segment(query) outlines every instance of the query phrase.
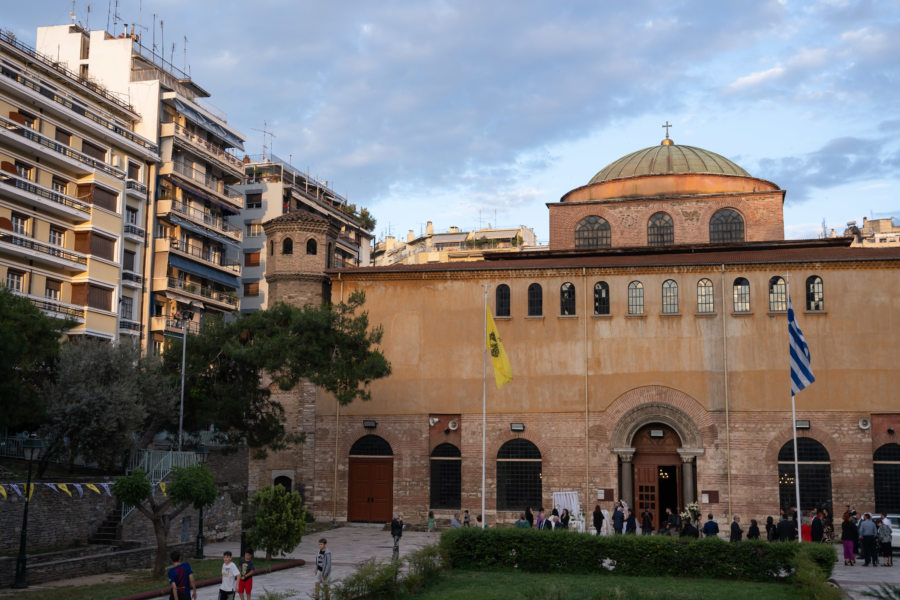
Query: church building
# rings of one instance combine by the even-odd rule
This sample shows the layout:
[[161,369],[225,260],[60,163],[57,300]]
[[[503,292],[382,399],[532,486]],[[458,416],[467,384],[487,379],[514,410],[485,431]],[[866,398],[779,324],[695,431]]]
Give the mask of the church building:
[[[801,508],[826,507],[838,513],[849,503],[860,509],[900,513],[900,371],[900,248],[851,247],[852,238],[785,240],[782,208],[786,191],[709,150],[676,144],[667,136],[663,143],[626,155],[602,169],[588,182],[549,204],[550,251],[500,254],[481,261],[336,269],[277,256],[286,236],[300,249],[328,234],[324,222],[287,214],[264,225],[275,250],[266,273],[273,299],[280,297],[279,285],[289,280],[293,297],[309,298],[297,285],[340,301],[363,289],[370,321],[384,328],[382,347],[394,370],[390,377],[371,383],[372,400],[339,408],[333,398],[309,386],[281,397],[294,426],[308,433],[303,447],[251,463],[251,485],[269,485],[277,478],[303,488],[315,518],[357,521],[385,521],[401,511],[408,521],[422,521],[430,509],[440,518],[462,509],[480,513],[483,455],[486,463],[486,523],[511,522],[527,507],[552,507],[554,491],[576,492],[586,512],[620,498],[657,516],[697,501],[703,514],[763,519],[795,504],[792,428],[797,428]],[[792,423],[787,312],[791,304],[809,346],[815,382],[796,395],[797,419]],[[512,367],[513,380],[498,390],[485,360],[485,301],[493,315]],[[485,374],[487,378],[485,429],[481,425]]]

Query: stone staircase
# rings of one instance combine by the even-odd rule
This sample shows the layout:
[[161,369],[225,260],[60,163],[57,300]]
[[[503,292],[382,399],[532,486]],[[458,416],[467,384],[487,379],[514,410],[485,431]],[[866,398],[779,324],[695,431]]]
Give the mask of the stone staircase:
[[121,503],[116,503],[115,508],[109,513],[93,535],[88,540],[88,544],[111,545],[118,545],[121,541],[121,531],[122,509]]

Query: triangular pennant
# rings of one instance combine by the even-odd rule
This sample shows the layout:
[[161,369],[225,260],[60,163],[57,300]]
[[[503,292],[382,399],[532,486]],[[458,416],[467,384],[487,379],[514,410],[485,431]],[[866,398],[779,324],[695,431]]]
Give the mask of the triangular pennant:
[[0,496],[2,496],[3,500],[6,500],[7,498],[7,493],[3,485],[0,485]]
[[100,485],[106,492],[108,496],[112,496],[111,495],[108,483],[101,483]]
[[55,485],[70,497],[72,497],[72,494],[65,483],[59,483]]
[[89,484],[85,484],[85,487],[90,490],[98,494],[102,494],[101,493],[97,487],[92,483],[87,483]]
[[166,482],[161,482],[160,481],[159,486],[164,496],[166,495]]
[[17,496],[22,497],[22,493],[18,485],[19,484],[12,483],[14,484],[10,484],[10,486],[17,495]]
[[33,494],[35,490],[35,484],[26,484],[27,498],[30,501]]
[[59,491],[56,487],[56,484],[52,483],[45,483],[44,485],[48,487],[57,493],[59,493]]
[[83,497],[84,491],[83,493],[82,485],[77,483],[73,483],[72,485],[74,486],[79,496],[79,498]]

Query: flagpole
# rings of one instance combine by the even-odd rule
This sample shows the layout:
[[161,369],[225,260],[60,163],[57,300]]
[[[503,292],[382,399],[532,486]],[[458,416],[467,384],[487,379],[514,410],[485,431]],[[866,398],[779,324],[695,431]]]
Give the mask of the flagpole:
[[[792,420],[791,425],[793,440],[795,486],[796,502],[796,506],[798,513],[798,542],[802,542],[802,519],[803,515],[800,500],[800,484],[799,473],[798,448],[796,430],[796,409],[795,396],[792,389],[791,396]],[[790,303],[790,275],[788,271],[786,288],[788,299]]]
[[482,343],[483,347],[483,386],[482,409],[482,468],[481,491],[481,505],[482,527],[486,526],[485,503],[486,460],[486,386],[487,346],[487,286],[485,283],[483,291],[484,297],[483,311],[482,309],[484,323]]

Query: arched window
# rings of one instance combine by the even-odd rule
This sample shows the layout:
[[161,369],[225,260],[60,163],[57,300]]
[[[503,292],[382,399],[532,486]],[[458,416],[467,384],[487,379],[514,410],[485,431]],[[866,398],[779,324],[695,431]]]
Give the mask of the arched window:
[[610,308],[609,287],[606,282],[601,281],[594,284],[594,315],[606,315],[610,314]]
[[666,280],[662,286],[662,300],[663,314],[675,314],[679,312],[678,295],[678,288],[677,283],[673,280]]
[[601,217],[594,215],[582,219],[576,226],[575,231],[575,248],[607,248],[611,246],[611,232],[609,223]]
[[520,437],[507,442],[498,450],[497,459],[497,510],[511,510],[520,511],[527,506],[539,506],[543,503],[542,494],[542,463],[540,450],[531,442]]
[[293,250],[293,242],[291,238],[287,237],[282,242],[282,255],[288,255],[292,254]]
[[[900,444],[894,443],[889,443],[881,446],[874,452],[873,459],[874,479],[875,511],[879,513],[900,513]],[[896,527],[896,523],[891,525]]]
[[735,280],[733,286],[733,312],[750,312],[750,286],[749,281],[745,278],[741,277],[736,279]]
[[495,294],[495,310],[496,316],[501,316],[506,317],[510,316],[510,289],[508,285],[504,284],[501,284],[497,286]]
[[[814,438],[802,437],[797,439],[798,462],[801,496],[801,510],[805,512],[814,508],[825,508],[832,509],[830,457],[826,448]],[[778,456],[779,486],[780,505],[782,510],[787,510],[796,504],[796,492],[794,474],[794,447],[792,439],[783,445]]]
[[806,310],[811,311],[824,311],[824,291],[822,278],[818,276],[809,276],[806,281]]
[[451,443],[442,443],[432,451],[430,461],[430,509],[461,509],[461,451]]
[[373,434],[369,434],[358,439],[351,448],[349,454],[352,456],[393,456],[393,452],[389,443],[379,436]]
[[774,276],[769,281],[769,312],[787,312],[787,293],[785,281],[781,276]]
[[642,283],[638,281],[632,281],[628,287],[628,315],[639,315],[644,313],[644,292]]
[[697,313],[711,313],[715,311],[714,294],[714,288],[711,280],[705,278],[698,281],[697,286]]
[[670,215],[664,212],[657,212],[650,217],[648,224],[648,245],[653,246],[665,246],[674,244],[674,226],[673,221]]
[[575,315],[576,313],[575,289],[573,283],[567,282],[562,284],[560,291],[560,315]]
[[317,243],[315,239],[308,239],[306,246],[306,253],[309,255],[317,255]]
[[292,484],[292,479],[286,476],[279,476],[274,479],[273,483],[273,487],[280,485],[284,488],[286,492],[290,493],[293,489]]
[[740,242],[744,241],[744,223],[743,219],[739,213],[732,209],[721,209],[712,216],[709,226],[709,233],[710,243],[721,243]]
[[542,289],[540,285],[536,283],[532,283],[528,289],[528,316],[542,316]]

